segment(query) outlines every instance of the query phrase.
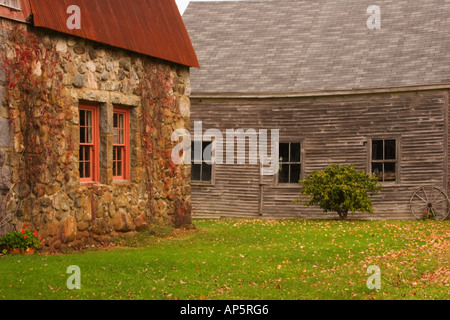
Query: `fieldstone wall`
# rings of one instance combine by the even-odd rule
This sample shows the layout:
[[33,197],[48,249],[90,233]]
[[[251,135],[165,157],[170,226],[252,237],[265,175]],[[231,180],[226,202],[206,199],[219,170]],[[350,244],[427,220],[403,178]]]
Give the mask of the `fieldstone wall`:
[[[119,235],[143,230],[154,224],[178,226],[191,223],[190,214],[190,170],[186,165],[174,166],[170,160],[171,150],[175,144],[171,139],[172,132],[177,129],[189,129],[190,102],[188,97],[189,83],[189,68],[78,38],[28,28],[28,32],[37,37],[40,48],[57,53],[60,58],[56,67],[61,74],[61,89],[48,88],[41,96],[49,99],[38,98],[31,107],[32,120],[27,112],[20,112],[16,106],[23,102],[17,98],[19,88],[11,89],[3,79],[2,88],[8,93],[3,99],[0,116],[0,169],[2,173],[0,180],[0,197],[8,196],[2,207],[6,214],[14,215],[9,226],[20,229],[25,223],[38,232],[44,249],[57,250],[69,246],[79,246],[109,241]],[[80,183],[78,168],[79,132],[78,105],[83,102],[93,103],[99,107],[100,155],[100,183]],[[130,109],[130,130],[131,164],[129,181],[114,181],[112,167],[113,134],[112,127],[114,105]],[[3,21],[5,36],[10,36],[2,48],[3,59],[7,59],[14,44],[10,33],[15,32],[13,23]],[[44,67],[45,61],[33,61],[32,75],[40,80],[49,76]],[[35,175],[31,178],[23,173],[24,167]],[[33,127],[32,133],[25,128],[28,123]],[[45,114],[51,109],[59,111]],[[13,128],[7,126],[11,121]],[[25,154],[30,160],[24,159]]]
[[[11,169],[8,164],[11,142],[9,120],[8,109],[1,103],[3,100],[5,89],[5,84],[6,77],[4,68],[0,68],[0,235],[8,231],[10,227],[8,220],[6,209],[7,196],[11,186]],[[0,49],[2,52],[5,48],[8,37],[5,31],[0,29]]]

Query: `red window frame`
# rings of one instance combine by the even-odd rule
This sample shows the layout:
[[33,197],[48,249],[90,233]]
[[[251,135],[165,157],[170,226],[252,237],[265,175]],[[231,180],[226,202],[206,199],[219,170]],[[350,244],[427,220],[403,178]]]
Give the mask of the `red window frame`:
[[130,110],[125,108],[114,107],[113,114],[113,180],[128,180],[130,176]]
[[[79,127],[80,131],[79,150],[79,164],[80,182],[99,182],[99,110],[97,106],[87,105],[79,105]],[[87,114],[90,114],[90,123],[86,120],[88,120]],[[84,112],[85,116],[82,116],[82,112]],[[82,123],[82,119],[84,119],[84,123]]]

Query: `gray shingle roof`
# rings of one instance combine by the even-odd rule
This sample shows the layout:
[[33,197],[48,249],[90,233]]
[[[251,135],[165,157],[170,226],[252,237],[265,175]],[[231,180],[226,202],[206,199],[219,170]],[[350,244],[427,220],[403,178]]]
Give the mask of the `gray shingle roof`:
[[[450,0],[392,0],[388,1],[336,0],[266,0],[262,1],[228,2],[191,2],[183,16],[184,21],[199,59],[201,69],[191,69],[191,85],[193,93],[273,93],[365,89],[450,83]],[[365,24],[369,16],[366,11],[370,5],[378,5],[381,10],[381,30],[369,30]]]

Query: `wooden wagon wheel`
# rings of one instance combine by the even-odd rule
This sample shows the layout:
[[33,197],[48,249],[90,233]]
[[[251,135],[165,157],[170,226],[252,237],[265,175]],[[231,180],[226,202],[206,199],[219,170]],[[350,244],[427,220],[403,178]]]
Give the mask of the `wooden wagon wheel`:
[[410,209],[412,213],[417,219],[432,218],[437,220],[441,220],[445,219],[448,215],[450,210],[450,202],[448,197],[445,192],[441,189],[436,187],[428,186],[424,186],[417,189],[413,194],[410,200]]

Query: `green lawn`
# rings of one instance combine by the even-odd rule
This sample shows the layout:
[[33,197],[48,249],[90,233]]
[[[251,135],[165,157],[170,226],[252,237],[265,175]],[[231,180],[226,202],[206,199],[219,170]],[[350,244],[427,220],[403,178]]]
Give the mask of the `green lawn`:
[[[450,295],[450,221],[343,221],[281,220],[233,220],[193,220],[197,230],[179,230],[164,234],[143,233],[118,245],[100,249],[88,249],[67,254],[20,256],[4,255],[0,257],[0,299],[213,299],[277,300],[318,299],[448,299]],[[65,272],[70,265],[78,265],[81,271],[81,289],[67,289],[66,282],[70,275]],[[366,282],[370,275],[366,269],[371,265],[377,265],[381,270],[381,289],[368,290]]]

